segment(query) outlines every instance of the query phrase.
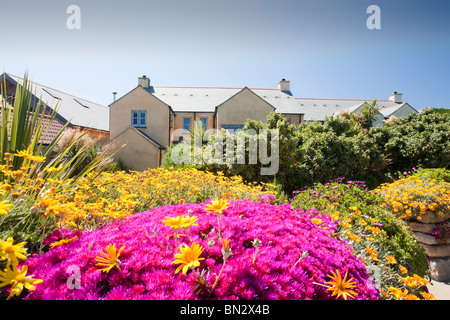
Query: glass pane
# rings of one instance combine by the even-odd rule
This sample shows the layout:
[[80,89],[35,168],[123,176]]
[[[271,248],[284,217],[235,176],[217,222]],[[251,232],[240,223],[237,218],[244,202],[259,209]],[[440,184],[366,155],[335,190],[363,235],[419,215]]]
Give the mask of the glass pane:
[[190,117],[186,117],[184,118],[183,119],[183,129],[187,131],[190,129],[191,119]]
[[201,121],[204,129],[207,129],[208,125],[208,118],[204,117],[200,118]]
[[132,111],[132,124],[133,126],[137,126],[138,124],[138,113],[136,111]]
[[145,127],[146,125],[146,111],[140,111],[140,122],[139,120],[140,125]]

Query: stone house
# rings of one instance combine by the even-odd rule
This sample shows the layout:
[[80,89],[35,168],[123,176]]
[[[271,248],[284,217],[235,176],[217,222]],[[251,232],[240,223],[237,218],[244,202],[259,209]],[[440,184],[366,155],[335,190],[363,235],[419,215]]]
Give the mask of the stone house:
[[[166,148],[184,139],[189,133],[189,129],[195,121],[201,121],[205,129],[233,130],[242,128],[245,122],[250,119],[265,122],[271,112],[279,113],[286,117],[291,124],[297,125],[305,121],[324,121],[325,117],[337,115],[341,112],[359,112],[366,103],[370,103],[374,100],[299,98],[294,97],[290,88],[290,81],[283,79],[279,81],[277,88],[184,87],[152,86],[149,77],[143,76],[138,78],[138,82],[136,87],[110,104],[109,124],[111,143],[123,146],[116,155],[128,169],[143,170],[159,166]],[[417,111],[408,104],[402,102],[402,95],[395,92],[386,100],[376,100],[380,109],[374,125],[379,125],[392,115],[404,115]]]
[[283,114],[292,124],[297,125],[303,121],[303,114],[297,107],[297,103],[290,91],[289,81],[283,80],[279,82],[277,89],[265,89],[206,87],[169,87],[151,86],[149,77],[143,76],[138,79],[138,85],[132,90],[110,104],[110,131],[111,143],[118,145],[125,145],[115,156],[122,160],[126,167],[136,170],[142,170],[159,166],[166,147],[179,142],[188,135],[189,129],[195,121],[201,121],[205,129],[233,130],[242,128],[245,122],[250,119],[264,122],[272,111]]

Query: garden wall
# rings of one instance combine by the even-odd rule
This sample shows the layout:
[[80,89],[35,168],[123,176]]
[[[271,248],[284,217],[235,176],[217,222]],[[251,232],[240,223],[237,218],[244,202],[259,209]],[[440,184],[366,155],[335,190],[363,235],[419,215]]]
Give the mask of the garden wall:
[[442,282],[450,281],[450,239],[449,235],[450,229],[450,212],[448,212],[443,216],[438,215],[434,212],[428,210],[426,213],[420,216],[421,220],[414,219],[407,221],[407,223],[415,235],[417,239],[425,249],[426,253],[430,259],[430,269],[432,279]]

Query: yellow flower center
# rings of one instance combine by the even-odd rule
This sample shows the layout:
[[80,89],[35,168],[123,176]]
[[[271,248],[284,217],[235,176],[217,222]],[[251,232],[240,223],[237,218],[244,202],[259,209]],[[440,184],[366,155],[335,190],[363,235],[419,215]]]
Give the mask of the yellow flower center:
[[19,273],[15,278],[16,281],[21,282],[25,282],[26,278],[23,274]]
[[3,250],[7,253],[14,253],[15,251],[14,247],[10,246],[8,246]]
[[346,292],[346,287],[345,287],[343,282],[338,283],[336,285],[337,289],[341,292]]

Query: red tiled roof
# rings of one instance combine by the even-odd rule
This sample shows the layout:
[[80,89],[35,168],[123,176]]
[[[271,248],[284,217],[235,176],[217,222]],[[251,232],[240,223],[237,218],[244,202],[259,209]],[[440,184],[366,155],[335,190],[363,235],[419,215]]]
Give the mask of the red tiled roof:
[[[47,115],[44,115],[42,121],[42,127],[43,127],[41,140],[38,142],[41,143],[41,142],[45,145],[46,145],[50,144],[62,129],[63,128],[63,124],[56,120],[50,121],[51,116]],[[10,120],[11,122],[12,120],[12,113],[11,111]],[[0,118],[1,116],[1,107],[0,109]]]
[[60,132],[62,130],[63,126],[60,122],[54,119],[50,123],[50,116],[46,115],[45,114],[42,122],[43,130],[43,140],[39,141],[45,144],[50,144]]

